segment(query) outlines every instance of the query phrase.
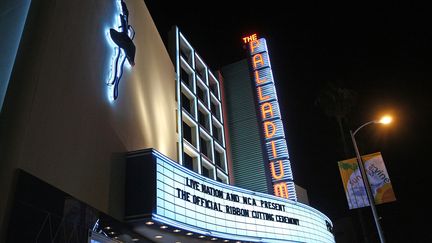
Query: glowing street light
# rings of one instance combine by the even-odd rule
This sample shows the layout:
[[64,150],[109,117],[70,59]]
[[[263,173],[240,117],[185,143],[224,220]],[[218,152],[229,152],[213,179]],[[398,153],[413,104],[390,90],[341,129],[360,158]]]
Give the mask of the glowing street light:
[[390,123],[391,123],[392,119],[390,116],[384,116],[379,120],[375,120],[367,122],[362,125],[353,132],[350,129],[350,133],[353,144],[355,150],[358,166],[360,170],[364,185],[366,190],[367,196],[372,212],[378,233],[380,240],[381,243],[385,242],[384,236],[380,225],[379,220],[374,201],[374,198],[371,191],[370,186],[365,170],[357,145],[355,138],[355,136],[360,129],[368,125],[378,123],[386,125]]
[[387,115],[385,116],[383,116],[379,121],[379,123],[385,124],[386,125],[392,122],[392,117]]

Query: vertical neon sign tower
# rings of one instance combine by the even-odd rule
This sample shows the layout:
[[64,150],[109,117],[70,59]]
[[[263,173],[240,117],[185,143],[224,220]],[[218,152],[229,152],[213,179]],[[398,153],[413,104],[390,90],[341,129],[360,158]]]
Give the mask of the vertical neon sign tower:
[[296,201],[297,199],[289,157],[278,101],[273,78],[269,56],[265,38],[257,39],[256,34],[246,37],[242,40],[249,45],[248,49],[250,58],[252,77],[256,91],[256,96],[259,112],[259,119],[262,130],[264,144],[267,157],[266,166],[268,166],[274,195]]

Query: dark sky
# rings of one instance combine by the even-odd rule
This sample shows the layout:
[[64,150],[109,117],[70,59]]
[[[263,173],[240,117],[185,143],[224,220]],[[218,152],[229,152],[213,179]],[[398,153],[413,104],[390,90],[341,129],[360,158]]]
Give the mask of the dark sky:
[[[364,154],[376,152],[382,153],[397,198],[396,202],[377,206],[384,232],[388,242],[432,242],[427,226],[432,224],[429,201],[432,160],[428,153],[431,148],[432,103],[429,99],[429,83],[432,78],[432,15],[427,7],[412,2],[390,1],[348,1],[340,2],[318,1],[261,1],[260,5],[254,2],[226,1],[175,1],[145,0],[146,4],[164,41],[172,25],[177,25],[212,70],[245,58],[241,40],[243,36],[255,33],[267,39],[274,77],[279,98],[296,183],[308,190],[311,205],[326,214],[336,223],[346,217],[353,220],[354,226],[358,226],[358,216],[356,211],[349,211],[336,161],[346,159],[335,119],[327,117],[315,102],[320,92],[330,82],[342,88],[353,90],[358,98],[343,124],[346,132],[389,111],[394,117],[394,123],[388,127],[373,125],[364,128],[356,135],[360,151]],[[366,228],[374,239],[375,230],[369,209],[363,209]],[[347,136],[350,156],[354,157],[351,140]]]

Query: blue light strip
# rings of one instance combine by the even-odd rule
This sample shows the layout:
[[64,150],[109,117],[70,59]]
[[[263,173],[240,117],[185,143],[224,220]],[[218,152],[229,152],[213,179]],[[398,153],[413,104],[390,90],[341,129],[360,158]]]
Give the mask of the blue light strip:
[[181,96],[181,92],[180,63],[180,33],[178,28],[176,25],[175,30],[175,47],[176,53],[175,57],[176,61],[175,63],[176,67],[176,90],[177,112],[177,123],[178,143],[178,162],[179,164],[183,164],[183,138],[182,117]]
[[0,61],[0,114],[3,107],[3,103],[6,95],[13,68],[15,63],[16,57],[23,33],[25,24],[28,14],[30,8],[31,0],[16,0],[12,1],[2,1],[1,5],[0,30],[0,54],[1,52]]

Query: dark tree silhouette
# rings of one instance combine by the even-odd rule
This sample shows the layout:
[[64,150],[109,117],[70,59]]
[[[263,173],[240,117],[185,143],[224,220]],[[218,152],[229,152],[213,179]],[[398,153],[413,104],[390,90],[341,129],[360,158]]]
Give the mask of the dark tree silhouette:
[[[355,91],[348,88],[344,88],[339,82],[328,82],[324,88],[320,91],[315,101],[315,105],[319,106],[321,110],[325,113],[325,115],[336,120],[339,129],[340,137],[343,148],[344,155],[346,159],[352,157],[350,152],[349,152],[345,134],[346,129],[344,128],[344,124],[348,123],[348,119],[349,115],[356,105],[357,101],[357,94]],[[366,231],[363,215],[361,211],[363,209],[356,209],[362,231],[363,240],[365,243],[369,242]]]
[[348,147],[346,142],[344,124],[348,123],[347,122],[349,113],[351,112],[355,105],[357,100],[357,93],[353,90],[346,88],[341,87],[339,84],[332,82],[328,82],[324,88],[320,92],[318,96],[315,101],[315,105],[319,106],[324,113],[329,117],[335,119],[338,124],[341,142],[344,150],[344,155],[347,159],[349,156]]

